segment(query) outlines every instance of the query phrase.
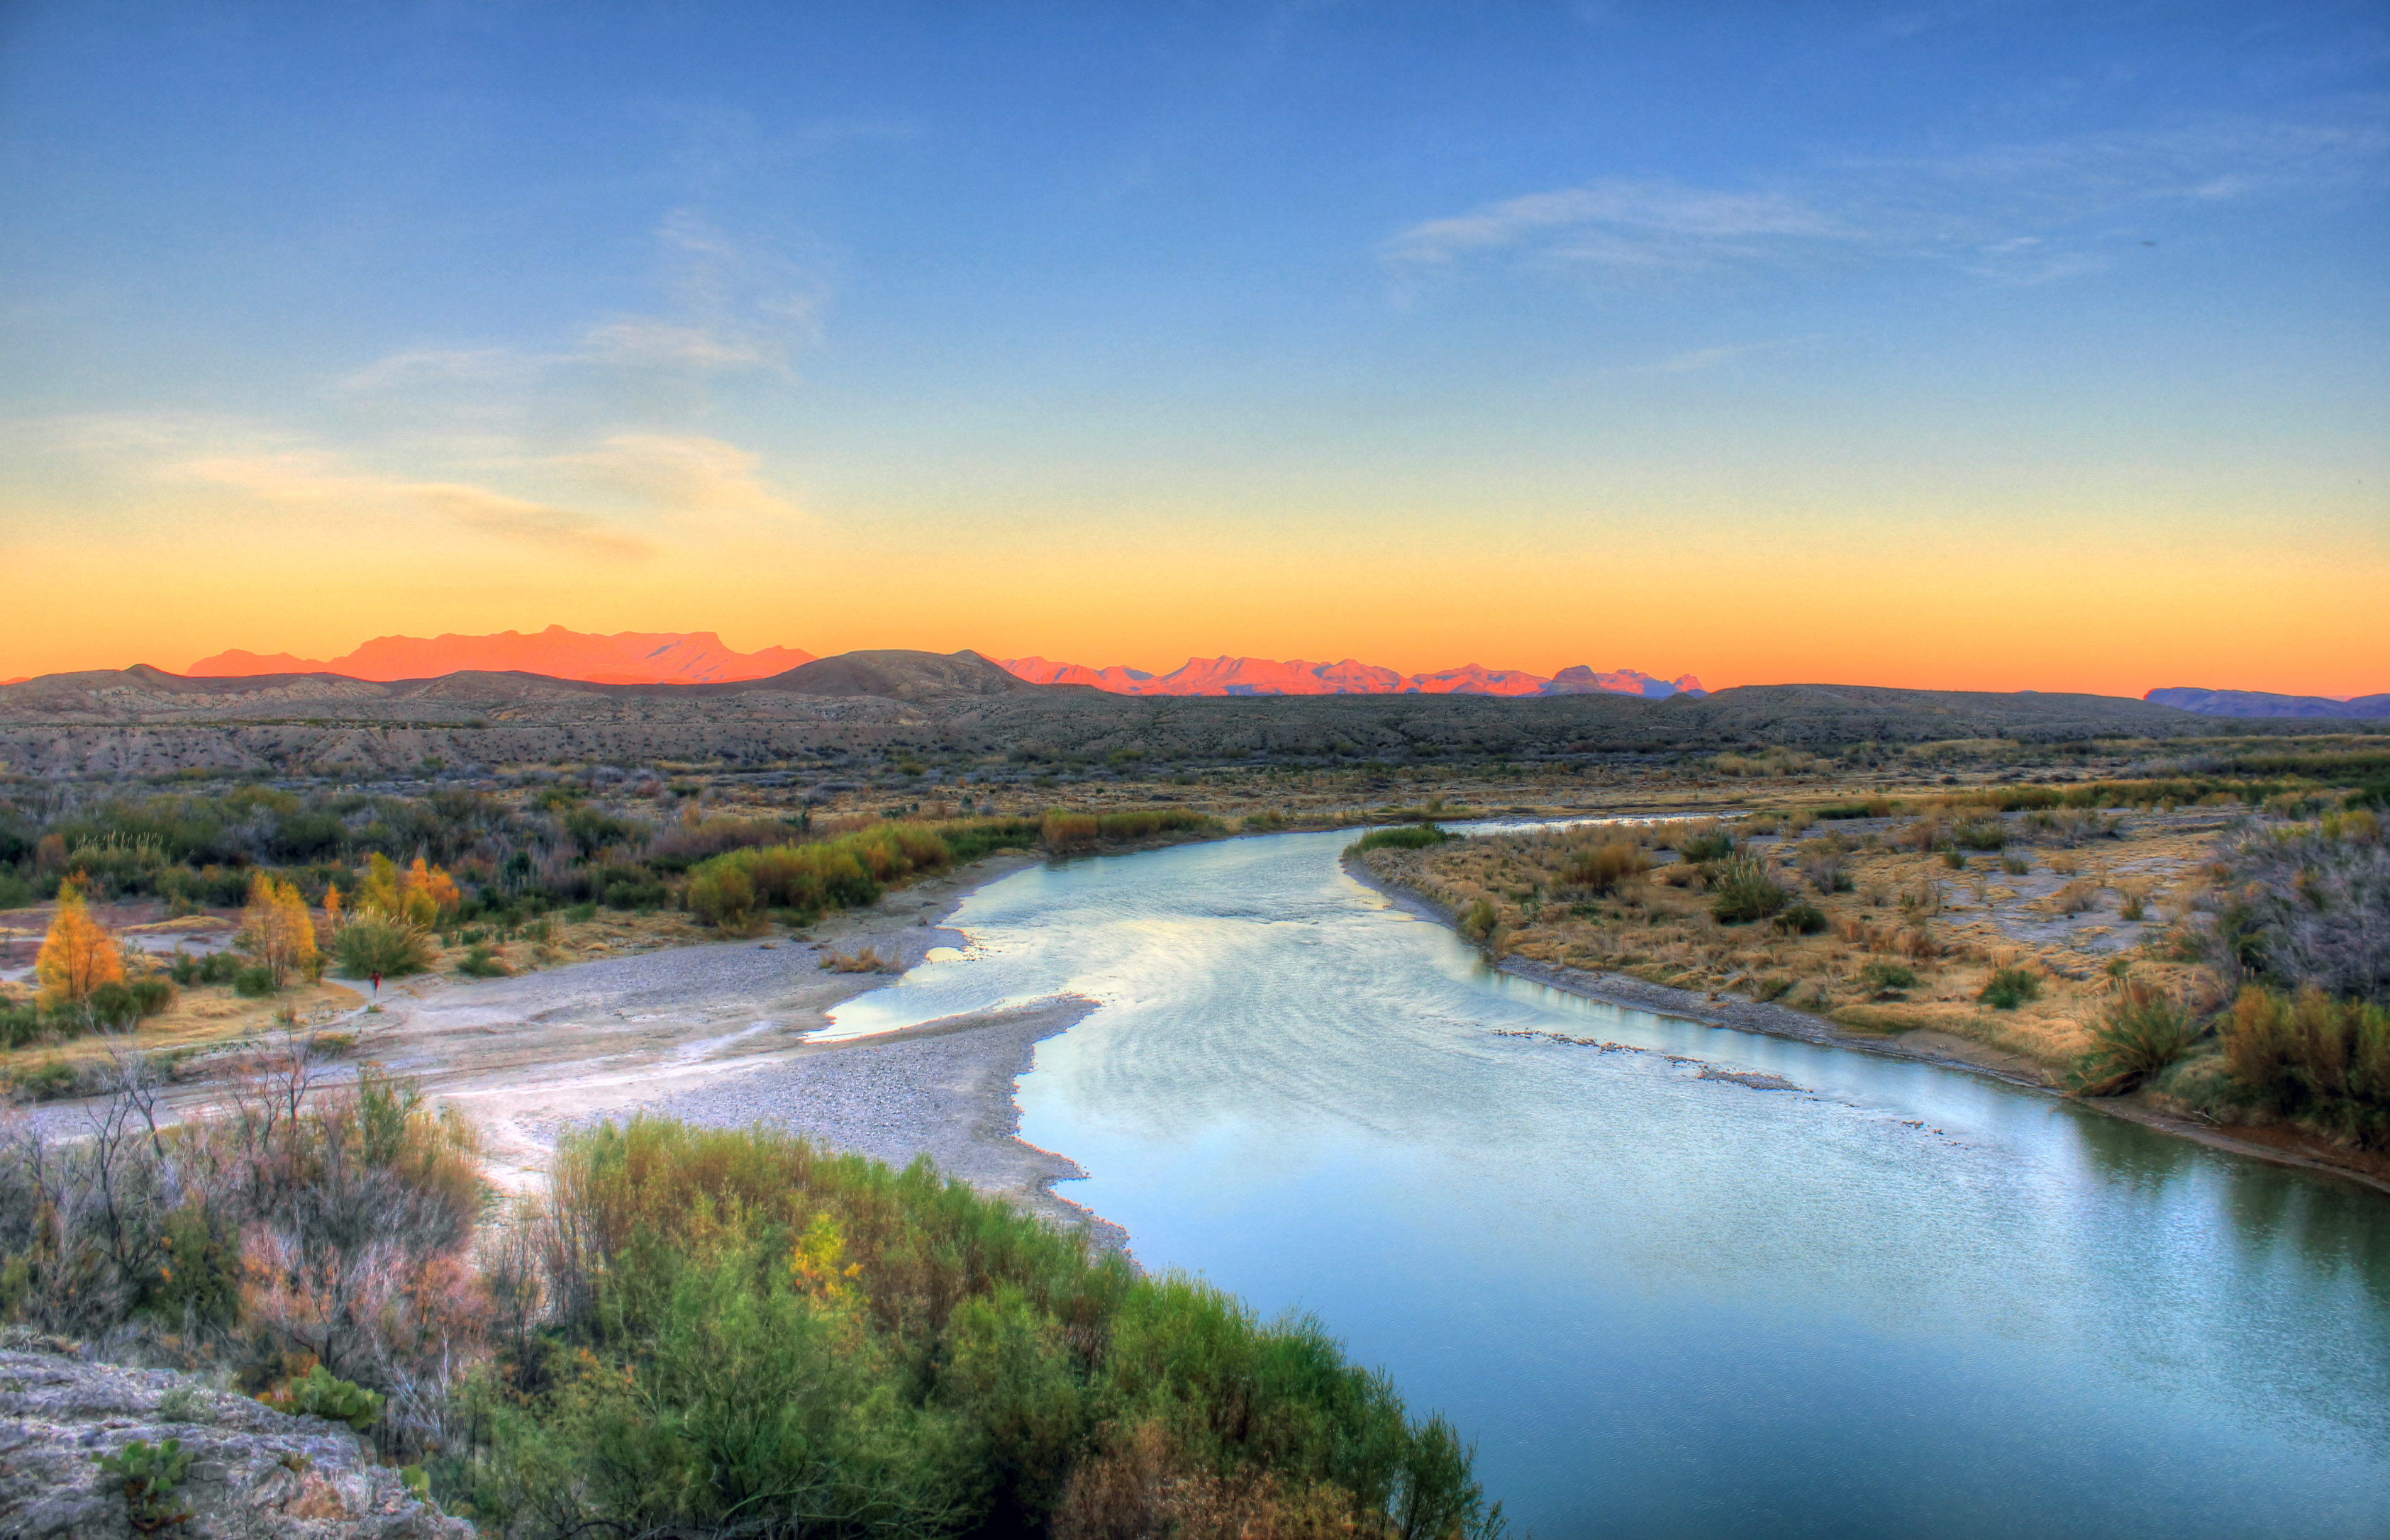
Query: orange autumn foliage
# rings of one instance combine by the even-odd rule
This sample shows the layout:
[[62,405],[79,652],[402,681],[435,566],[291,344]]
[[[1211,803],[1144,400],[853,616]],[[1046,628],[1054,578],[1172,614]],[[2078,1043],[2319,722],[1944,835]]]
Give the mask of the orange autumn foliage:
[[100,985],[123,980],[122,956],[115,937],[90,916],[85,888],[80,880],[71,879],[60,888],[58,909],[35,964],[42,1003],[46,1006],[80,1003]]

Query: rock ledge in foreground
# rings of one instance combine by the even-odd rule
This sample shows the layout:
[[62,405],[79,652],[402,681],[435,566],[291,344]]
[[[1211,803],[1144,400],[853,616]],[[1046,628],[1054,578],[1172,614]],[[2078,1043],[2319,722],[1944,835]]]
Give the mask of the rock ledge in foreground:
[[[194,1458],[174,1495],[194,1513],[186,1522],[159,1529],[149,1540],[471,1540],[471,1526],[439,1513],[406,1492],[396,1470],[375,1464],[359,1438],[339,1423],[279,1413],[248,1397],[209,1390],[186,1375],[89,1362],[60,1352],[0,1351],[0,1540],[144,1540],[129,1521],[121,1481],[100,1470],[94,1457],[118,1454],[135,1440],[176,1439]],[[170,1409],[160,1404],[176,1391]]]

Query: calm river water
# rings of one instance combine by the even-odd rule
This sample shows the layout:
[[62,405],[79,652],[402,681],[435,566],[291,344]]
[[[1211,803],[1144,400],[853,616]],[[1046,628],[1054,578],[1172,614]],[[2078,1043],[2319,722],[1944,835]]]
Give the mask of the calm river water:
[[[1345,833],[1245,839],[1027,870],[985,887],[959,913],[971,943],[842,1008],[836,1031],[871,1031],[1071,991],[1102,1002],[1078,1027],[1042,1045],[1020,1089],[1024,1139],[1075,1158],[1091,1174],[1062,1193],[1125,1226],[1147,1266],[1196,1271],[1262,1309],[1315,1311],[1362,1362],[1385,1366],[1417,1411],[1441,1410],[1479,1444],[1479,1469],[1517,1526],[1545,1540],[1602,1535],[2322,1537],[2390,1534],[2390,1197],[2221,1153],[1972,1076],[1605,1007],[1492,972],[1443,928],[1409,918],[1340,872]],[[1801,1091],[1754,1091],[1664,1056],[1783,1075]],[[1551,1030],[1652,1050],[1632,1054],[1495,1034]]]

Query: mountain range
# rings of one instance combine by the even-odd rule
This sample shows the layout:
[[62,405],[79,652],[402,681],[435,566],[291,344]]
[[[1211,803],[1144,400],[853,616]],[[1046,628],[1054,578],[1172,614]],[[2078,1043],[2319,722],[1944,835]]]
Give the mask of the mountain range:
[[815,660],[815,653],[776,646],[747,654],[729,648],[713,632],[585,634],[553,625],[530,635],[513,631],[480,635],[444,634],[430,638],[392,635],[378,637],[340,657],[318,661],[282,653],[261,655],[235,648],[199,660],[184,672],[189,677],[244,677],[275,674],[328,674],[374,682],[435,678],[457,672],[517,672],[592,684],[716,684],[767,677]]
[[2390,692],[2348,698],[2297,696],[2268,692],[2180,687],[2152,689],[2143,696],[2144,700],[2205,715],[2251,718],[2294,718],[2363,719],[2390,718]]
[[[582,682],[613,684],[719,684],[768,677],[816,659],[802,649],[776,647],[739,653],[712,632],[585,634],[553,625],[539,633],[378,637],[341,656],[323,660],[230,649],[198,661],[184,671],[187,677],[252,677],[272,674],[328,674],[375,682],[434,678],[457,672],[516,672]],[[1413,675],[1349,659],[1333,663],[1225,656],[1189,660],[1178,669],[1161,674],[1118,665],[1099,669],[1034,657],[993,661],[1016,676],[1035,684],[1084,685],[1123,695],[1224,696],[1360,694],[1451,694],[1518,696],[1616,693],[1654,699],[1707,693],[1692,674],[1667,681],[1633,669],[1598,672],[1583,664],[1548,676],[1475,664]]]
[[1510,696],[1546,696],[1608,692],[1657,699],[1682,693],[1697,696],[1707,694],[1697,677],[1688,674],[1669,682],[1630,668],[1600,673],[1580,663],[1549,677],[1516,670],[1490,670],[1474,663],[1442,671],[1404,675],[1394,670],[1349,659],[1335,663],[1222,656],[1210,659],[1191,658],[1178,669],[1163,675],[1118,665],[1099,669],[1034,657],[992,660],[1017,676],[1039,684],[1086,685],[1114,694],[1159,696],[1254,696],[1362,694],[1459,694]]

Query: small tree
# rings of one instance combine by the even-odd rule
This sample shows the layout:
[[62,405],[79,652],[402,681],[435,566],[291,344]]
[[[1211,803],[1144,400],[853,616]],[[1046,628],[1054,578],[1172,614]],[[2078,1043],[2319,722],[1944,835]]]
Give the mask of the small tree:
[[276,989],[286,987],[294,973],[312,977],[318,966],[314,925],[306,905],[294,884],[281,882],[262,871],[253,876],[245,918],[244,939],[249,949],[271,973]]
[[57,911],[35,965],[42,1004],[53,1007],[84,1003],[96,986],[122,981],[124,972],[122,952],[113,934],[90,916],[85,887],[81,878],[70,878],[60,888]]

